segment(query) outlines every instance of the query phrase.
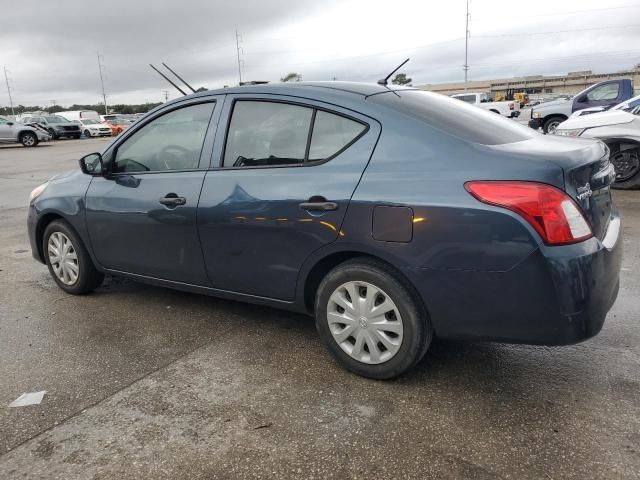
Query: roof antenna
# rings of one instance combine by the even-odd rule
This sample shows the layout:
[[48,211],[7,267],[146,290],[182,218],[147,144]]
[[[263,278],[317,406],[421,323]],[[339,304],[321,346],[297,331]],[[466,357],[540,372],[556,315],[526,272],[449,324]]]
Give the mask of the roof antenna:
[[377,81],[377,84],[384,86],[388,86],[388,79],[397,71],[403,66],[411,59],[408,58],[403,62],[391,72],[384,78]]
[[151,64],[149,64],[152,69],[154,70],[166,80],[173,86],[181,93],[184,95],[188,95],[186,93],[171,80],[154,66]]
[[167,63],[162,62],[162,65],[187,86],[192,92],[192,93],[196,93],[196,90],[190,85],[172,69],[166,64]]

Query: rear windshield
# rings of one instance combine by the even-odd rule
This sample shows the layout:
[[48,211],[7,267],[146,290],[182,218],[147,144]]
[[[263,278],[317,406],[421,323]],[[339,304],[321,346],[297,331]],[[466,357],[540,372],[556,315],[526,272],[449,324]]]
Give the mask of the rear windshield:
[[397,95],[392,92],[387,92],[368,97],[369,101],[392,108],[401,112],[419,119],[433,127],[467,141],[487,145],[498,145],[522,141],[532,138],[536,133],[531,129],[503,116],[437,93],[415,90],[396,90]]

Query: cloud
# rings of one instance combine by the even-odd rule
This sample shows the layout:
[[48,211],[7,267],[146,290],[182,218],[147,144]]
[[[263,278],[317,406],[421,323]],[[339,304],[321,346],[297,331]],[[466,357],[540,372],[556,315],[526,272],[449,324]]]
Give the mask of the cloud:
[[[357,0],[346,1],[274,0],[183,0],[176,2],[113,0],[106,2],[77,2],[66,12],[65,3],[22,0],[3,10],[0,20],[0,43],[4,47],[0,60],[10,71],[15,103],[44,105],[55,99],[59,104],[94,102],[101,100],[96,51],[104,56],[106,90],[110,103],[160,101],[163,89],[174,90],[147,66],[165,61],[196,87],[214,88],[237,83],[235,28],[242,33],[243,78],[276,81],[291,70],[302,74],[305,80],[335,78],[358,81],[375,81],[408,56],[413,58],[404,70],[418,84],[462,80],[464,57],[464,1],[434,2],[407,0],[391,8],[388,2]],[[507,0],[485,0],[471,3],[470,79],[509,77],[513,75],[549,74],[588,69],[601,72],[632,67],[640,57],[640,25],[633,25],[640,6],[606,6],[595,0],[540,1],[540,9],[523,11]],[[0,104],[7,104],[6,92],[1,91]]]

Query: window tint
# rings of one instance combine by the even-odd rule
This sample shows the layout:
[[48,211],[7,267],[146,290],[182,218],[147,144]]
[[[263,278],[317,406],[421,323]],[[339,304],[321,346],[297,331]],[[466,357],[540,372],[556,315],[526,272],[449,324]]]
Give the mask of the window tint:
[[316,113],[310,147],[308,161],[314,161],[323,160],[332,157],[360,135],[366,129],[365,125],[350,119],[337,115],[318,110]]
[[474,95],[462,95],[460,96],[456,96],[452,98],[463,101],[467,103],[475,103],[476,101],[476,96]]
[[437,93],[414,90],[395,90],[394,93],[386,92],[368,97],[369,101],[384,105],[420,120],[433,127],[467,141],[488,145],[497,145],[527,140],[538,134],[532,129],[506,118]]
[[303,163],[304,159],[313,109],[289,104],[263,101],[243,101],[235,102],[227,138],[223,165],[227,167],[254,166],[292,165]]
[[194,169],[198,167],[202,147],[209,122],[214,106],[214,102],[210,102],[181,108],[170,112],[152,121],[136,132],[117,148],[114,171],[119,173]]
[[610,83],[598,87],[592,90],[587,93],[587,98],[592,101],[601,100],[614,100],[618,97],[620,84],[618,83]]

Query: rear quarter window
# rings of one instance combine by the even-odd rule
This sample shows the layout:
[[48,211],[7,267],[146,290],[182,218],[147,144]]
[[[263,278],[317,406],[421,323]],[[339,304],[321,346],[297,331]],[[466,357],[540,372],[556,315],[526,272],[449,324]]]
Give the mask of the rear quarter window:
[[414,90],[400,90],[393,92],[387,92],[368,97],[368,101],[388,107],[422,121],[430,126],[467,141],[487,145],[499,145],[527,140],[537,135],[535,131],[516,122],[496,114],[437,93]]

